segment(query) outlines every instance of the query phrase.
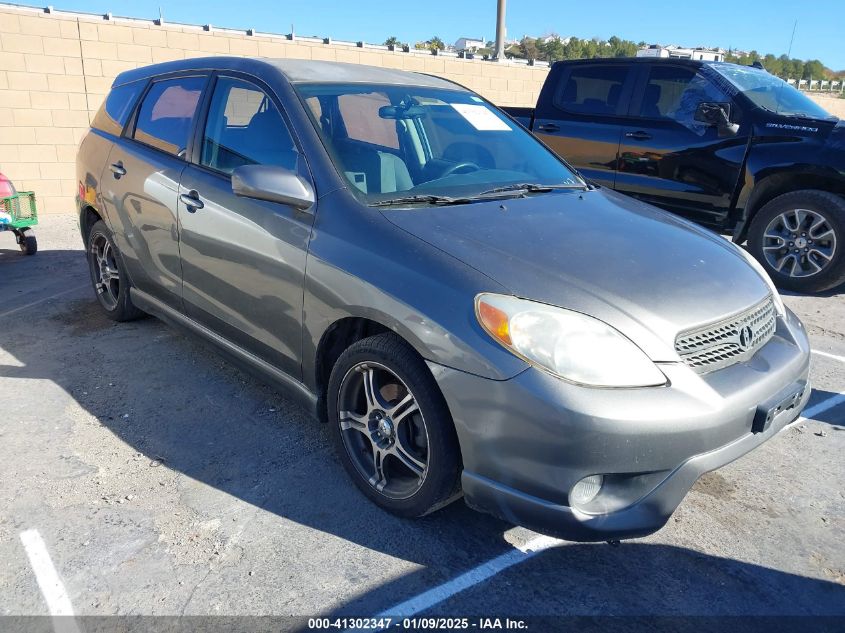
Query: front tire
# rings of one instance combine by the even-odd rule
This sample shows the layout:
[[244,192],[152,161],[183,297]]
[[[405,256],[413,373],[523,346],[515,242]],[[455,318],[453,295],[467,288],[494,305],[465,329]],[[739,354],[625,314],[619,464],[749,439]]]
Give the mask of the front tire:
[[845,282],[845,198],[832,193],[818,190],[802,190],[781,195],[764,205],[755,216],[749,230],[749,250],[764,267],[778,287],[790,290],[810,293],[828,290]]
[[87,239],[87,256],[92,284],[98,300],[105,313],[110,319],[120,322],[134,320],[142,317],[146,314],[132,304],[130,296],[130,286],[127,275],[123,269],[122,259],[106,224],[101,219],[92,226]]
[[425,515],[447,504],[459,496],[460,455],[454,426],[445,401],[426,364],[413,348],[394,333],[384,333],[358,341],[341,354],[331,373],[327,396],[328,417],[335,449],[347,472],[362,492],[379,506],[399,516],[416,517]]

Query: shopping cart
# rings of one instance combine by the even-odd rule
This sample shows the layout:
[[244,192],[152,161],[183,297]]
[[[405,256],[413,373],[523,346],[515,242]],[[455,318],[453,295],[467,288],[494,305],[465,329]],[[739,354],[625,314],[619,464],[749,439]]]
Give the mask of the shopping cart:
[[13,232],[22,253],[26,255],[34,255],[37,251],[37,239],[30,229],[37,224],[37,216],[36,201],[34,192],[18,192],[10,196],[0,198],[0,232],[7,231]]

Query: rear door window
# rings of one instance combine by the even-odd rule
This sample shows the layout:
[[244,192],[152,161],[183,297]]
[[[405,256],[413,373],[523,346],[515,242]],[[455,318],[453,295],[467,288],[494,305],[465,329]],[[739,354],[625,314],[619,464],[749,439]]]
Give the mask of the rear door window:
[[560,108],[572,113],[587,115],[609,116],[617,113],[628,73],[628,69],[621,65],[575,65],[559,87],[554,103]]
[[146,85],[146,81],[137,81],[132,83],[114,87],[110,92],[92,121],[92,127],[111,134],[120,135],[132,109],[140,93]]
[[255,164],[281,166],[292,170],[296,168],[297,152],[290,133],[277,107],[265,92],[255,85],[236,78],[220,77],[215,86],[207,119],[202,147],[201,164],[224,173],[231,173],[236,167]]
[[193,119],[207,78],[196,76],[155,81],[145,96],[138,112],[133,138],[138,141],[173,155],[183,157],[187,147]]

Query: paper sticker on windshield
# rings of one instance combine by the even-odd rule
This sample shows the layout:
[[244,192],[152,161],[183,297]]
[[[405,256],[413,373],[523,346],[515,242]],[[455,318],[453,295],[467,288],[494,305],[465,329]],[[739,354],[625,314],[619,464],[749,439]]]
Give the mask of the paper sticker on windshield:
[[474,127],[480,131],[509,131],[512,129],[508,125],[489,109],[485,105],[457,104],[453,103],[449,104]]

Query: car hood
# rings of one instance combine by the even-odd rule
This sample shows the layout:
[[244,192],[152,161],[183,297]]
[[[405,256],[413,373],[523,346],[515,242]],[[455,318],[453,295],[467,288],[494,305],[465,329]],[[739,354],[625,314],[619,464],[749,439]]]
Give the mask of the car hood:
[[382,211],[390,222],[474,268],[509,289],[514,295],[590,314],[619,329],[656,361],[678,361],[673,344],[678,332],[726,318],[763,300],[770,292],[767,284],[726,239],[658,209],[604,189],[584,192],[564,192],[456,206]]

